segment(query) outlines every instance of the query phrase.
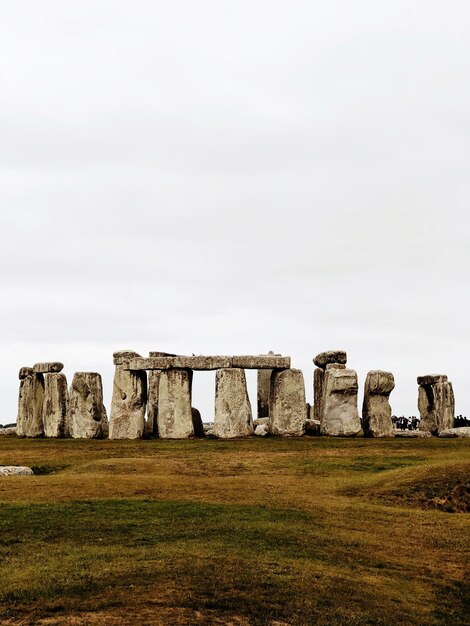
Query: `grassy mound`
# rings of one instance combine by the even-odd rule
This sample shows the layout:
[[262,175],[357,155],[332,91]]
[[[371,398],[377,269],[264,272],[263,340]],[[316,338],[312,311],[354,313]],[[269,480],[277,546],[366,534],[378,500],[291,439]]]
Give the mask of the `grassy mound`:
[[414,477],[408,478],[392,487],[378,488],[370,494],[374,497],[378,497],[391,503],[417,507],[424,509],[433,509],[451,513],[470,513],[470,463],[455,463],[421,468]]

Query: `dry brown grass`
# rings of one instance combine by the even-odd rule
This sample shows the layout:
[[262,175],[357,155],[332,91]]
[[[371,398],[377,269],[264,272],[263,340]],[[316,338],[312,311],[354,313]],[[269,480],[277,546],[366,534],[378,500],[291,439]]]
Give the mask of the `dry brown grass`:
[[470,442],[450,440],[251,439],[240,441],[116,441],[24,440],[5,438],[0,440],[0,464],[23,464],[38,467],[41,475],[0,480],[1,624],[11,624],[269,624],[466,624],[469,514],[423,509],[421,501],[407,497],[414,485],[433,478],[436,487],[442,474],[449,488],[453,467],[459,476],[470,467]]

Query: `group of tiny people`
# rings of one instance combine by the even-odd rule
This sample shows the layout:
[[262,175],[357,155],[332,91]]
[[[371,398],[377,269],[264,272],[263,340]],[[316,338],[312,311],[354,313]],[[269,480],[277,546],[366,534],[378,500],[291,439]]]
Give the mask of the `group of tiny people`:
[[[391,419],[393,424],[394,428],[398,430],[418,430],[420,422],[420,418],[416,416],[407,417],[402,415],[403,416],[397,416],[393,415]],[[461,427],[470,426],[470,419],[462,415],[459,415],[454,418],[454,427]]]

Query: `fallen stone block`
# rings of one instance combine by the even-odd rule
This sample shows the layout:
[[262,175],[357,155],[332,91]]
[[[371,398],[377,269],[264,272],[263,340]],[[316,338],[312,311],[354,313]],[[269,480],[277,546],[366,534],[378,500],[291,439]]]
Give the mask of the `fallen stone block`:
[[345,351],[337,350],[333,350],[320,353],[314,357],[313,361],[316,366],[324,369],[329,364],[347,364],[347,354]]
[[302,436],[305,431],[305,425],[307,418],[307,408],[305,394],[305,386],[302,372],[298,369],[287,369],[280,371],[274,371],[271,378],[271,386],[269,415],[270,419],[269,426],[270,433],[274,435],[289,436]]
[[42,437],[44,434],[44,429],[42,417],[43,411],[44,389],[44,376],[41,374],[33,374],[21,380],[20,385],[18,405],[17,430],[18,437]]
[[184,439],[194,437],[194,431],[192,410],[191,403],[191,385],[192,377],[190,372],[186,370],[173,369],[162,371],[160,375],[158,395],[159,394],[157,419],[159,438]]
[[33,373],[37,374],[58,373],[62,371],[64,366],[61,362],[46,362],[44,363],[38,363],[33,366]]
[[268,435],[269,433],[269,426],[266,424],[261,424],[257,425],[253,433],[257,436],[264,437]]
[[393,374],[389,372],[379,370],[375,370],[368,373],[365,381],[363,406],[362,413],[362,422],[365,435],[371,437],[393,437],[393,424],[391,418],[392,413],[389,401],[389,396],[395,385]]
[[32,469],[28,467],[20,466],[0,466],[0,476],[30,476],[34,474]]
[[60,373],[52,373],[45,376],[45,382],[43,406],[42,417],[45,437],[60,438],[67,436],[67,417],[69,396],[68,392],[66,375]]
[[243,369],[238,368],[217,369],[216,378],[215,403],[214,432],[218,438],[227,438],[244,437],[252,435],[254,431],[251,406],[247,390],[245,373]]
[[98,439],[107,437],[109,428],[106,411],[103,402],[103,395],[102,380],[100,374],[95,372],[78,372],[74,374],[69,395],[69,405],[68,418],[66,426],[66,430],[71,437],[79,439],[89,439],[94,438]]
[[332,369],[325,372],[323,388],[322,413],[320,417],[321,427],[321,434],[329,436],[359,436],[362,431],[361,423],[358,412],[357,401],[358,388],[357,373],[351,369]]
[[438,436],[444,438],[466,438],[470,437],[470,427],[459,427],[455,428],[451,428],[440,431]]

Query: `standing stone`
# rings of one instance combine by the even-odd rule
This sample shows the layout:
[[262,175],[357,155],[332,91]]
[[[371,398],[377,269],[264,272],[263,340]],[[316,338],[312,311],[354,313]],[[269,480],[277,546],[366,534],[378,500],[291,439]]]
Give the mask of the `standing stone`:
[[[158,390],[161,370],[149,370],[147,374],[148,381],[147,402],[147,418],[145,431],[146,437],[158,437],[158,423],[157,419],[158,409]],[[149,351],[149,357],[176,357],[176,354],[159,351]]]
[[157,370],[150,370],[147,375],[148,377],[148,388],[147,411],[146,435],[150,437],[158,437],[158,408],[159,386],[161,371]]
[[20,381],[17,424],[17,436],[24,437],[40,437],[44,435],[44,430],[42,418],[44,394],[44,376],[41,374],[32,374],[27,376]]
[[76,372],[73,378],[69,396],[69,422],[68,429],[72,438],[105,438],[108,434],[108,424],[106,410],[103,403],[103,395],[102,380],[99,373],[89,372]]
[[67,436],[68,389],[67,388],[67,380],[65,375],[60,373],[50,373],[45,376],[45,385],[42,417],[44,429],[44,435],[47,437],[59,438]]
[[375,370],[368,373],[365,383],[362,415],[363,421],[364,435],[372,437],[393,437],[393,426],[391,418],[391,408],[389,402],[389,397],[391,392],[395,386],[394,378],[392,373],[378,370]]
[[270,433],[274,435],[291,436],[302,436],[305,431],[305,426],[307,418],[307,409],[304,380],[301,370],[297,369],[290,369],[282,371],[274,371],[271,378],[270,406],[269,411],[270,420],[269,425]]
[[161,372],[159,381],[158,396],[158,410],[157,417],[159,438],[182,439],[189,438],[194,436],[194,432],[191,403],[191,390],[192,372],[185,370],[170,369]]
[[205,437],[204,427],[200,411],[196,408],[192,406],[192,419],[194,434],[195,437]]
[[321,421],[323,411],[324,387],[325,371],[332,369],[346,369],[347,355],[346,351],[337,350],[333,350],[320,353],[313,358],[313,362],[317,366],[314,372],[314,393],[313,420]]
[[361,433],[361,424],[358,412],[357,400],[358,386],[357,373],[351,369],[335,369],[326,369],[323,384],[322,414],[320,419],[321,425],[321,434],[331,436],[355,436]]
[[420,419],[419,430],[428,431],[435,435],[439,434],[442,431],[452,428],[454,423],[455,403],[452,384],[447,381],[447,376],[427,376],[418,378],[419,389],[418,400],[418,408],[420,412]]
[[[270,416],[269,415],[269,401],[271,377],[273,370],[271,369],[259,369],[257,373],[257,415],[258,419]],[[281,356],[280,354],[276,354],[270,350],[267,356]]]
[[214,432],[217,437],[224,438],[243,437],[252,435],[254,431],[251,406],[247,390],[245,372],[242,368],[228,368],[217,370],[216,375]]
[[325,370],[320,368],[314,368],[314,394],[313,415],[313,419],[320,421],[323,410],[322,406],[323,398],[323,384],[324,380]]
[[145,370],[137,371],[120,369],[119,365],[125,360],[140,357],[138,353],[130,351],[120,351],[113,354],[114,363],[117,364],[113,384],[113,391],[109,424],[109,439],[137,439],[142,438],[145,430],[145,416],[147,400],[147,375]]

